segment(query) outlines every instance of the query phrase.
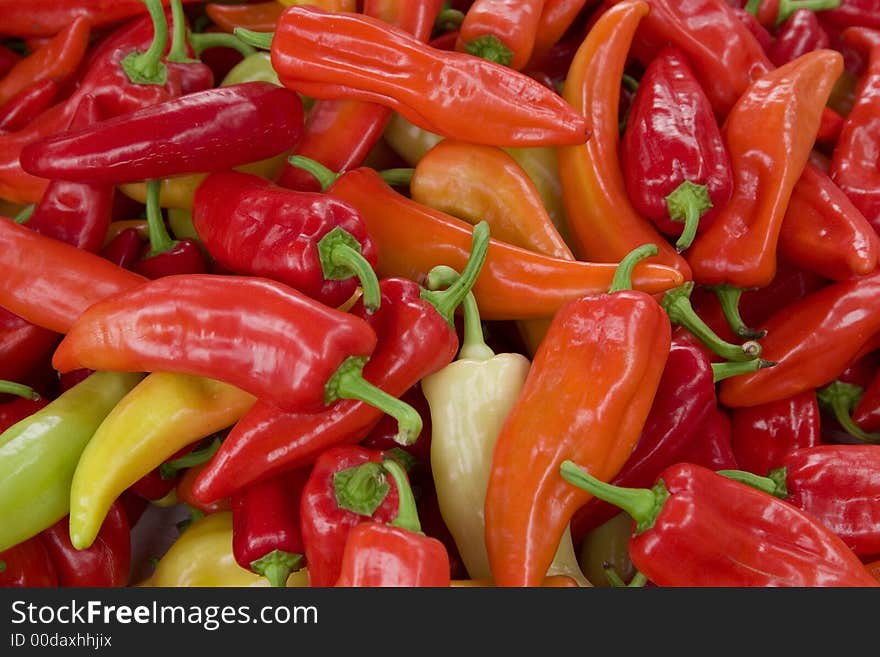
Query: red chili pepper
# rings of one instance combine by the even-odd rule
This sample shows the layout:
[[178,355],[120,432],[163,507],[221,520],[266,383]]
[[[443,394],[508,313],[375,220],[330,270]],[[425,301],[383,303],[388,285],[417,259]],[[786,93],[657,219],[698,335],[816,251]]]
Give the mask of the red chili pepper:
[[859,26],[880,29],[880,0],[841,0],[839,6],[822,11],[820,15],[823,21],[840,27]]
[[388,481],[382,468],[383,452],[354,445],[328,447],[317,458],[302,492],[300,508],[301,528],[308,568],[310,586],[319,587],[333,586],[339,577],[342,566],[343,554],[348,537],[354,527],[372,518],[380,522],[389,522],[398,510],[397,485]]
[[853,421],[863,430],[867,432],[875,432],[880,431],[880,369],[878,369],[871,380],[865,388],[863,393],[854,410],[852,416]]
[[94,543],[88,549],[76,550],[70,542],[68,516],[64,517],[52,526],[40,533],[40,537],[46,546],[57,573],[59,585],[65,587],[120,587],[128,585],[131,556],[131,534],[125,508],[118,499],[111,506]]
[[0,109],[0,131],[13,132],[23,129],[37,116],[50,107],[58,97],[61,91],[59,84],[51,79],[44,79],[27,87],[7,101]]
[[[292,147],[302,133],[303,119],[302,102],[297,94],[269,82],[252,81],[234,85],[208,89],[165,101],[97,123],[89,128],[58,134],[28,145],[21,151],[21,164],[25,171],[37,176],[81,182],[113,184],[153,180],[175,175],[222,170],[274,156]],[[141,139],[144,134],[150,134],[150,140]]]
[[209,174],[196,190],[193,200],[193,224],[203,244],[213,258],[231,271],[270,278],[282,282],[327,305],[339,306],[352,296],[360,282],[368,308],[375,310],[379,304],[379,284],[373,269],[377,261],[377,249],[358,211],[351,205],[330,195],[286,189],[256,175],[228,171]]
[[763,476],[773,469],[779,467],[783,459],[791,452],[800,448],[817,446],[821,441],[820,413],[815,391],[810,389],[786,398],[750,407],[731,409],[732,444],[736,459],[741,469]]
[[[18,392],[14,398],[10,400],[6,400],[4,395],[0,408],[0,434],[4,431],[21,420],[31,415],[45,406],[49,403],[49,399],[31,390],[30,395],[25,391]],[[0,392],[4,393],[9,391],[3,390],[3,381],[0,381]]]
[[465,52],[519,70],[523,69],[531,57],[540,24],[541,16],[545,2],[541,0],[512,1],[506,0],[475,0],[464,15],[455,49],[460,52]]
[[430,464],[431,420],[430,409],[427,401],[421,390],[421,386],[417,383],[401,395],[400,399],[416,409],[422,419],[422,431],[418,438],[411,444],[402,446],[395,440],[398,431],[396,421],[390,416],[384,416],[379,421],[359,443],[363,447],[381,451],[395,449],[403,449],[420,463],[425,464]]
[[175,487],[175,493],[178,500],[200,513],[207,515],[222,511],[231,511],[231,497],[224,497],[206,502],[196,497],[194,491],[194,487],[202,471],[207,467],[207,462],[184,470]]
[[683,53],[672,47],[660,51],[644,72],[630,107],[621,146],[621,165],[629,198],[637,210],[652,220],[659,230],[669,236],[677,237],[676,246],[680,251],[689,247],[697,233],[707,227],[732,196],[733,176],[729,154],[711,106]]
[[[276,407],[258,400],[245,416],[238,421],[197,483],[195,492],[201,499],[210,500],[227,495],[249,484],[282,471],[311,463],[325,450],[334,445],[360,442],[382,417],[381,412],[366,403],[344,400],[319,414],[283,413]],[[378,346],[364,368],[364,378],[393,397],[399,397],[423,378],[450,363],[458,351],[459,339],[452,318],[455,309],[465,297],[481,265],[482,238],[478,234],[474,256],[462,272],[461,282],[442,292],[427,292],[412,280],[401,278],[384,279],[380,284],[382,299],[379,310],[369,315],[360,299],[350,312],[366,319],[378,335]],[[422,427],[418,412],[407,406],[416,415],[410,435],[402,438],[398,427],[397,441],[405,443],[415,441]]]
[[813,12],[836,8],[841,4],[841,0],[748,0],[745,4],[745,10],[753,14],[759,22],[768,29],[777,29],[797,11],[806,11]]
[[443,542],[422,533],[415,502],[406,474],[402,467],[392,459],[384,459],[382,466],[393,477],[398,493],[398,506],[396,516],[387,524],[370,520],[356,525],[349,533],[345,544],[337,587],[449,587],[451,576],[450,560]]
[[364,381],[360,373],[376,345],[376,333],[364,319],[328,307],[287,286],[261,277],[203,274],[163,276],[94,304],[78,317],[54,353],[53,365],[60,373],[81,367],[114,371],[165,371],[185,373],[225,381],[285,410],[311,412],[327,408],[342,397],[366,398],[381,405],[385,397]]
[[[650,486],[663,469],[682,460],[682,455],[693,445],[709,441],[703,429],[707,419],[717,408],[715,382],[756,368],[763,363],[757,359],[742,363],[712,363],[704,350],[688,342],[673,340],[652,404],[635,447],[620,470],[610,481],[617,486]],[[620,512],[619,508],[593,497],[575,513],[571,522],[572,538],[577,545],[584,535]]]
[[701,425],[698,431],[702,438],[692,443],[681,453],[679,461],[703,466],[711,470],[734,469],[739,467],[732,446],[732,429],[730,417],[724,409],[716,405]]
[[635,528],[627,548],[633,565],[650,581],[659,586],[711,587],[875,587],[880,585],[844,541],[821,523],[788,502],[694,464],[682,463],[671,466],[661,473],[653,488],[618,488],[597,480],[569,460],[561,467],[561,475],[568,482],[621,507],[634,518]]
[[[284,86],[318,99],[344,98],[374,102],[396,110],[416,125],[442,136],[501,146],[580,144],[588,139],[590,130],[584,118],[558,95],[531,78],[510,68],[471,55],[434,49],[403,30],[371,17],[349,12],[332,13],[309,6],[290,6],[280,15],[274,36],[258,33],[239,33],[254,45],[271,48],[272,64]],[[473,122],[472,116],[481,116],[481,122]]]
[[136,228],[126,228],[118,233],[114,238],[104,245],[100,252],[102,257],[122,268],[131,269],[140,258],[143,248],[143,241],[140,236],[140,234]]
[[780,66],[808,52],[823,48],[830,48],[830,37],[824,30],[817,16],[813,11],[806,9],[801,9],[792,13],[775,31],[773,43],[767,51],[768,57],[775,66]]
[[880,495],[880,445],[818,445],[794,450],[784,455],[777,466],[764,477],[757,477],[746,471],[724,471],[724,475],[766,491],[788,502],[811,516],[840,537],[858,557],[869,558],[880,554],[880,521],[876,501]]
[[[100,249],[111,221],[114,187],[105,183],[73,183],[61,180],[52,180],[26,225],[30,228],[50,237],[59,239],[79,248],[95,253]],[[90,126],[101,119],[100,109],[94,96],[84,96],[69,126],[75,130]]]
[[22,57],[22,55],[3,44],[0,44],[0,76],[2,76],[9,72]]
[[275,477],[254,484],[234,494],[231,499],[233,530],[233,552],[238,565],[266,577],[273,587],[284,587],[290,573],[304,566],[305,549],[300,524],[300,507],[304,489],[311,472],[310,468],[303,468],[279,474]]
[[734,6],[733,11],[738,18],[742,21],[759,42],[766,54],[772,45],[774,37],[766,27],[759,22],[755,15],[741,7]]
[[45,545],[40,535],[36,535],[0,553],[0,588],[12,587],[19,588],[44,587],[58,587],[58,579],[55,569]]
[[58,333],[33,324],[0,306],[0,378],[7,380],[21,380],[32,372],[56,346],[60,338]]

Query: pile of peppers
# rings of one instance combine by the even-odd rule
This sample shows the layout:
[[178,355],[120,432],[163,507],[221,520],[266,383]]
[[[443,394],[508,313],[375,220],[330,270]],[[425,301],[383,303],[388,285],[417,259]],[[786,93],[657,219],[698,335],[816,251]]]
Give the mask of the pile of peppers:
[[[873,0],[264,0],[238,2],[202,0],[0,0],[0,532],[0,587],[453,587],[880,587],[880,2]],[[144,538],[170,524],[173,537],[163,543]]]

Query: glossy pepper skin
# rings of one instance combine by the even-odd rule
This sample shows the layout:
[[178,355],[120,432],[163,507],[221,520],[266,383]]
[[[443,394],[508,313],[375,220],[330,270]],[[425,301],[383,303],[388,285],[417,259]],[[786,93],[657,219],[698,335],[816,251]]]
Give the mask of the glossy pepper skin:
[[253,396],[233,386],[216,380],[168,372],[154,372],[149,374],[110,410],[85,447],[76,465],[70,487],[70,534],[73,544],[78,548],[88,547],[97,535],[103,519],[115,499],[181,450],[216,432],[231,426],[256,403]]
[[[731,110],[721,130],[729,151],[734,175],[733,195],[708,229],[698,236],[686,254],[696,282],[713,285],[726,284],[742,288],[766,286],[775,274],[777,245],[789,198],[807,162],[818,128],[821,113],[834,83],[843,70],[843,57],[834,50],[816,50],[770,72],[751,84]],[[754,138],[756,120],[761,127],[761,138]]]
[[831,47],[830,37],[825,31],[816,13],[807,9],[801,9],[792,13],[779,27],[774,34],[774,40],[772,44],[767,50],[768,57],[775,66],[781,66],[803,54],[813,50]]
[[[576,510],[588,501],[590,495],[573,493],[568,485],[554,476],[563,460],[573,457],[581,459],[605,481],[616,475],[635,446],[655,395],[670,348],[671,328],[668,316],[652,296],[626,288],[626,277],[621,275],[607,293],[582,297],[564,306],[556,314],[537,352],[522,392],[497,437],[485,501],[486,541],[493,578],[499,586],[539,586],[562,536]],[[625,275],[637,256],[648,255],[651,249],[637,250],[619,270]],[[556,409],[551,417],[545,414],[548,407]],[[582,441],[583,435],[591,435],[590,441]],[[614,372],[610,380],[602,374]]]
[[117,500],[111,507],[94,543],[88,549],[77,549],[70,542],[67,517],[63,518],[40,534],[41,539],[46,546],[57,573],[60,587],[122,587],[128,584],[131,561],[131,539],[130,528],[124,505]]
[[96,372],[37,411],[9,428],[0,435],[0,511],[5,520],[0,530],[0,551],[41,532],[69,513],[70,483],[80,455],[97,428],[115,404],[142,378],[142,374]]
[[529,0],[522,2],[507,0],[476,0],[468,9],[460,26],[455,46],[456,50],[488,59],[517,70],[522,70],[530,59],[538,31],[545,0]]
[[754,406],[731,409],[732,444],[736,459],[741,469],[763,476],[779,466],[788,453],[797,449],[817,446],[821,441],[820,415],[815,390],[809,389],[790,397]]
[[37,368],[52,351],[60,338],[58,334],[27,321],[4,308],[0,308],[0,378],[7,380],[22,380]]
[[194,274],[161,277],[93,305],[77,319],[53,354],[53,365],[60,373],[81,367],[127,371],[167,371],[219,379],[287,410],[316,411],[325,407],[325,389],[331,377],[348,358],[368,358],[376,346],[376,334],[363,319],[329,308],[285,285],[267,279],[245,276]]
[[40,535],[36,535],[13,546],[6,550],[0,552],[0,563],[4,564],[0,572],[0,588],[11,588],[58,587],[58,577],[45,545]]
[[300,468],[255,484],[233,495],[231,499],[231,506],[233,521],[233,552],[239,565],[265,576],[274,587],[284,587],[290,573],[304,566],[304,548],[300,519],[300,505],[302,494],[310,473],[309,468]]
[[[397,486],[382,473],[383,452],[354,445],[339,445],[323,451],[313,465],[302,493],[300,508],[301,528],[305,549],[305,557],[308,565],[310,587],[333,587],[340,576],[346,542],[353,529],[372,518],[379,522],[389,522],[396,515],[398,507]],[[344,503],[340,505],[334,480],[336,474],[371,462],[381,467],[372,467],[373,476],[364,478],[362,486],[359,490],[370,503],[359,511],[353,510]],[[374,505],[371,513],[365,513]]]
[[691,278],[690,267],[647,218],[637,212],[628,197],[618,154],[620,138],[619,121],[620,82],[633,38],[640,23],[649,11],[648,3],[638,0],[626,0],[602,12],[578,48],[567,75],[563,95],[576,110],[586,117],[593,130],[590,140],[584,145],[561,147],[558,152],[560,178],[573,251],[580,260],[603,262],[617,262],[633,249],[646,243],[657,244],[659,253],[651,262],[674,268],[686,281]]
[[7,132],[13,132],[24,128],[36,117],[52,105],[56,100],[61,90],[60,86],[54,80],[44,79],[29,86],[14,96],[0,108],[0,131]]
[[[783,456],[776,467],[767,474],[766,489],[814,518],[841,538],[857,556],[868,559],[880,553],[880,519],[877,512],[876,500],[880,494],[880,445],[823,444],[792,450]],[[740,474],[724,472],[725,476],[736,478]],[[753,479],[745,475],[740,481],[748,483]]]
[[[353,400],[344,400],[321,413],[286,413],[260,400],[235,426],[196,483],[195,494],[205,501],[217,499],[253,482],[285,470],[312,463],[325,450],[335,445],[360,442],[383,417],[375,407]],[[452,313],[462,299],[461,290],[426,298],[423,289],[411,279],[393,278],[380,281],[382,300],[378,311],[369,315],[360,299],[351,309],[351,313],[364,318],[377,333],[378,346],[364,368],[365,379],[394,397],[399,397],[425,377],[450,363],[459,349],[459,339],[453,323]],[[470,285],[483,263],[484,251],[472,265]]]
[[[399,112],[414,123],[443,136],[503,146],[532,146],[582,143],[588,139],[590,127],[559,95],[527,76],[504,66],[470,55],[431,48],[404,30],[368,16],[349,12],[331,13],[309,6],[290,6],[280,16],[271,44],[272,64],[285,86],[318,99],[344,98],[376,102]],[[483,118],[478,125],[468,118],[476,114]],[[381,54],[389,49],[396,53],[390,59]]]
[[866,276],[827,285],[780,309],[772,315],[764,325],[768,335],[761,341],[763,348],[762,357],[777,362],[777,366],[724,381],[720,384],[719,399],[725,406],[732,408],[757,405],[789,397],[809,389],[816,389],[832,381],[857,359],[864,348],[870,348],[880,329],[880,315],[875,308],[880,292],[880,271]]
[[287,189],[256,175],[227,171],[210,174],[197,188],[193,204],[193,223],[201,241],[214,259],[232,271],[278,280],[329,306],[339,306],[354,294],[358,285],[358,279],[353,270],[343,265],[341,273],[330,278],[325,275],[322,241],[330,232],[339,229],[351,236],[352,244],[348,247],[357,250],[369,267],[376,267],[377,249],[358,211],[349,204],[330,195]]
[[[81,182],[116,184],[156,179],[174,175],[221,170],[274,156],[292,147],[301,135],[304,117],[301,100],[297,94],[271,83],[255,81],[197,91],[100,122],[88,128],[58,134],[26,146],[21,152],[21,164],[26,171],[37,176]],[[151,134],[151,140],[138,139],[141,134]]]
[[205,12],[212,22],[225,31],[232,33],[236,27],[240,27],[259,32],[269,32],[273,31],[284,9],[284,5],[276,0],[271,0],[266,2],[249,3],[244,5],[237,4],[233,5],[209,2],[205,7]]
[[0,404],[0,432],[4,432],[9,428],[18,422],[28,417],[48,404],[50,400],[45,397],[39,397],[36,399],[21,397],[17,397],[14,399]]
[[622,506],[636,519],[628,550],[634,566],[656,585],[667,587],[872,587],[880,586],[849,547],[829,529],[788,502],[694,464],[682,463],[673,465],[663,471],[652,489],[604,489],[602,482],[588,483],[583,469],[570,462],[565,467],[566,479],[577,485],[589,485],[594,494],[603,495],[603,489],[610,493],[604,498]]
[[710,104],[683,53],[671,46],[662,50],[650,63],[641,78],[628,113],[626,128],[622,137],[620,162],[629,198],[637,211],[651,219],[660,231],[669,237],[680,237],[676,244],[679,249],[687,248],[698,231],[704,230],[728,201],[732,193],[733,177],[729,155]]
[[831,178],[835,181],[876,230],[880,233],[880,195],[877,191],[878,173],[876,150],[880,141],[880,130],[877,126],[877,114],[880,107],[880,27],[873,29],[861,27],[852,27],[843,31],[842,35],[848,43],[867,53],[867,68],[859,79],[854,103],[842,126],[840,135],[833,150],[830,171]]

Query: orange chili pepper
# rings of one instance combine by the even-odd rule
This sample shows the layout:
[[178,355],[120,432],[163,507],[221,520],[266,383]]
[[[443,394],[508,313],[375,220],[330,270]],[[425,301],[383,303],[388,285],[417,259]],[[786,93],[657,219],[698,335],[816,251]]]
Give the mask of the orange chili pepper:
[[[317,174],[323,169],[322,189],[353,205],[361,214],[379,250],[377,273],[383,277],[399,276],[417,281],[424,279],[433,267],[443,263],[461,272],[467,262],[470,252],[473,227],[467,222],[428,207],[396,192],[375,170],[362,167],[337,175],[321,166],[313,167],[304,161],[303,166]],[[514,320],[550,317],[565,303],[584,295],[600,293],[609,288],[618,264],[563,260],[535,253],[491,238],[485,263],[473,290],[483,318],[489,320]],[[654,294],[682,285],[683,278],[677,270],[656,263],[639,263],[634,281],[635,288]]]
[[236,27],[240,27],[257,32],[274,32],[278,19],[286,7],[280,3],[272,0],[267,2],[240,5],[209,3],[205,6],[205,13],[218,27],[224,31],[232,33]]
[[[556,228],[533,181],[513,157],[501,148],[451,140],[443,140],[426,153],[415,167],[410,185],[410,196],[415,201],[475,224],[484,219],[489,224],[492,234],[498,240],[542,254],[565,260],[574,260],[572,253]],[[532,354],[543,337],[549,324],[549,318],[519,323],[519,328]]]
[[793,189],[805,168],[819,127],[821,114],[835,81],[843,70],[843,56],[837,51],[823,49],[810,52],[764,75],[749,86],[731,110],[722,127],[722,133],[729,151],[734,175],[734,188],[732,196],[711,225],[695,239],[687,254],[695,281],[709,285],[725,284],[742,288],[763,287],[770,283],[775,273],[779,234]]
[[520,71],[530,59],[536,37],[545,0],[475,0],[467,10],[460,26],[455,48],[458,52],[466,52],[510,67]]
[[641,18],[649,12],[648,4],[642,0],[626,0],[605,10],[596,21],[579,48],[568,72],[563,96],[575,109],[586,117],[593,130],[591,138],[583,145],[559,147],[559,171],[574,254],[580,259],[603,262],[615,262],[640,245],[650,243],[658,245],[658,256],[651,260],[675,268],[688,280],[691,276],[689,264],[656,229],[650,221],[636,212],[628,197],[618,155],[619,135],[618,109],[621,79],[630,45]]
[[17,62],[15,66],[4,76],[0,80],[0,107],[21,91],[44,79],[50,79],[60,83],[68,79],[77,69],[87,49],[91,30],[89,21],[84,17],[77,17],[65,28],[43,46]]
[[[587,0],[546,0],[540,17],[530,60],[525,69],[540,69],[542,65],[553,46],[557,44],[574,22],[580,12],[587,4]],[[595,4],[595,0],[590,0],[590,4]]]
[[652,296],[627,289],[628,270],[637,260],[657,251],[654,245],[639,247],[623,259],[608,293],[583,297],[560,308],[536,354],[519,399],[507,417],[495,444],[485,503],[486,541],[493,579],[500,586],[538,586],[542,581],[559,543],[576,510],[590,499],[590,494],[567,485],[558,473],[563,460],[574,459],[598,478],[607,482],[619,472],[638,440],[654,398],[671,344],[670,319]]

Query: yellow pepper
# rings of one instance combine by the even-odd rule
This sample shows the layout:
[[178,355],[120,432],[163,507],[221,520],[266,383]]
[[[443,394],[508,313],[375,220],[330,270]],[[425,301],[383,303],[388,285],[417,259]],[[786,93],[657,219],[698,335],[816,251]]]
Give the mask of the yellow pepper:
[[610,567],[623,579],[630,580],[636,572],[629,558],[628,544],[632,534],[632,518],[626,513],[620,513],[586,534],[581,544],[579,562],[584,573],[599,586],[611,586],[606,574],[606,569]]
[[[464,333],[461,349],[457,359],[441,370],[424,378],[420,384],[431,413],[432,433],[430,459],[439,508],[444,521],[453,537],[469,576],[474,579],[492,579],[485,541],[484,504],[495,441],[511,409],[518,399],[530,367],[529,359],[518,353],[495,354],[483,339],[478,309],[473,295],[469,294],[463,303]],[[579,569],[569,533],[563,538],[548,574],[566,576],[585,586],[590,585]],[[458,275],[453,269],[441,266],[432,270],[427,279],[428,287],[434,288],[451,283]]]
[[[232,533],[233,527],[231,511],[221,511],[203,517],[188,526],[157,563],[153,575],[138,586],[169,587],[266,587],[270,584],[266,578],[242,567],[236,562],[233,551]],[[288,587],[308,587],[308,570],[304,568],[291,574],[286,582]]]
[[256,401],[252,395],[223,382],[177,373],[154,372],[148,375],[118,403],[100,425],[83,452],[74,472],[70,493],[70,538],[76,549],[84,549],[92,544],[112,503],[126,489],[181,449],[209,435],[234,424]]

